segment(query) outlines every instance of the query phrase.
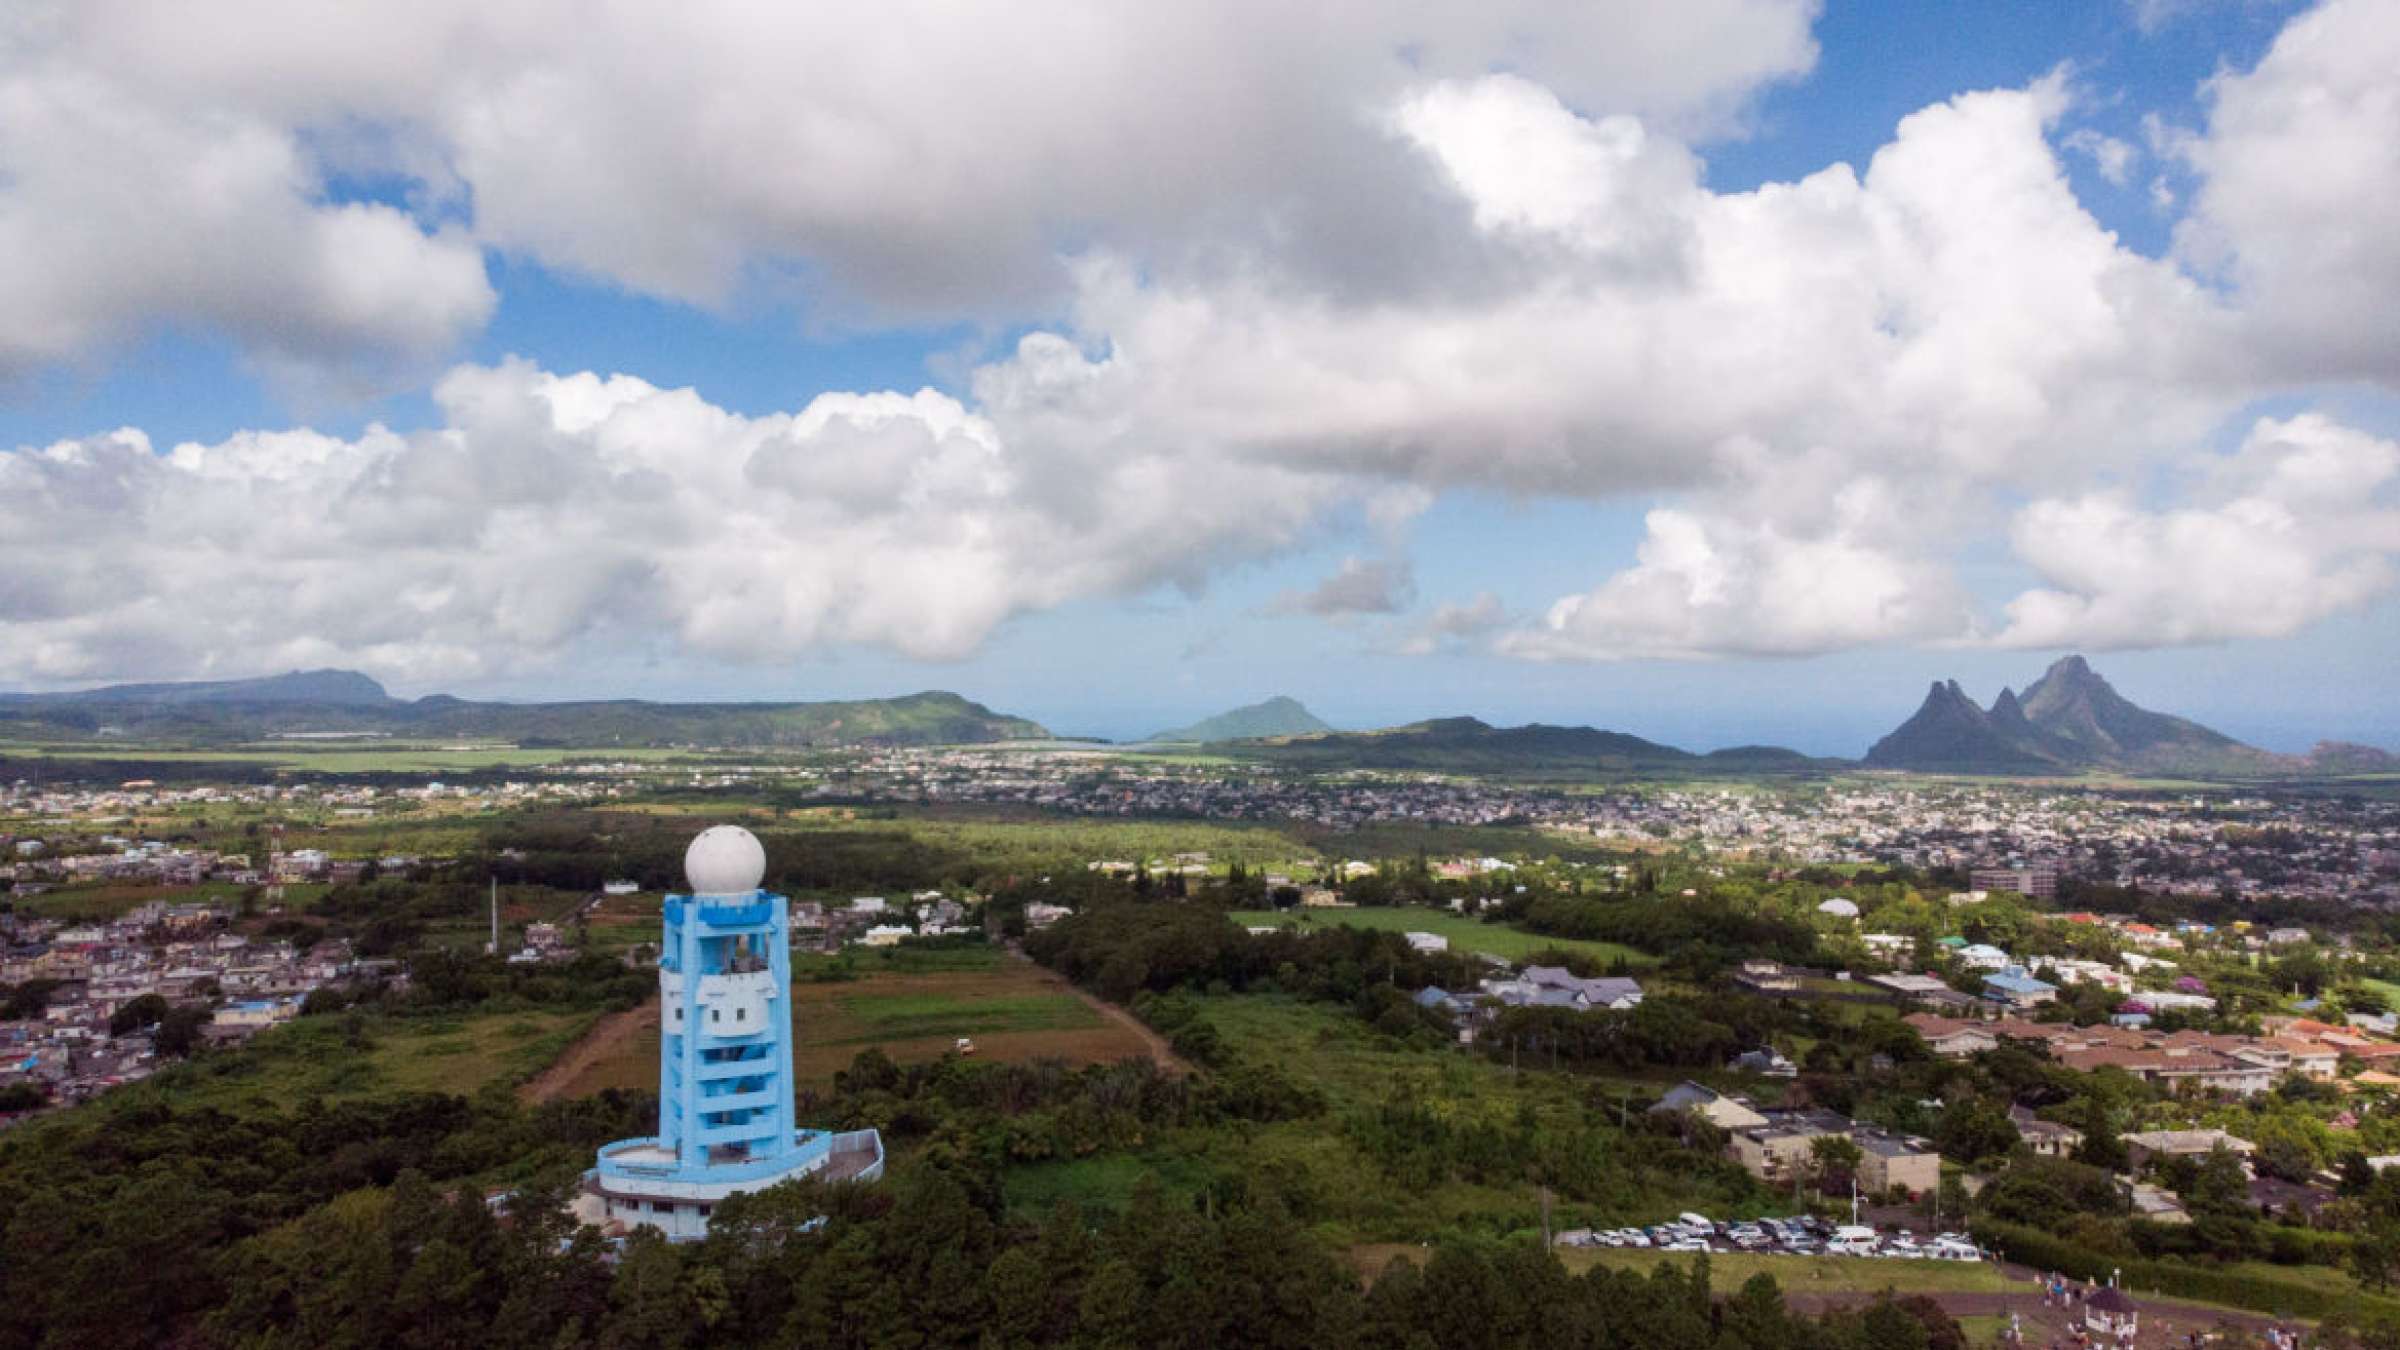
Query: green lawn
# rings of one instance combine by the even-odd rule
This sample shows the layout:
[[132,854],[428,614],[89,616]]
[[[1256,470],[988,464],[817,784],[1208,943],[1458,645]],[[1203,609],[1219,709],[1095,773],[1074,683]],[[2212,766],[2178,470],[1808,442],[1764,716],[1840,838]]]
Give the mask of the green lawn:
[[311,1096],[335,1100],[392,1091],[424,1091],[471,1095],[490,1084],[512,1084],[535,1073],[556,1058],[599,1017],[598,1011],[544,1009],[421,1017],[368,1016],[361,1019],[363,1042],[352,1043],[346,1015],[308,1017],[263,1032],[243,1051],[218,1052],[162,1072],[156,1081],[184,1103],[272,1107]]
[[2345,1297],[2361,1292],[2356,1279],[2344,1268],[2322,1265],[2279,1265],[2262,1261],[2226,1263],[2222,1268],[2228,1271],[2291,1284],[2305,1285]]
[[1304,927],[1348,926],[1381,931],[1424,931],[1448,937],[1453,951],[1483,953],[1513,962],[1544,949],[1567,950],[1605,962],[1623,961],[1633,967],[1656,965],[1656,958],[1624,945],[1610,942],[1549,937],[1440,910],[1417,907],[1385,908],[1362,907],[1349,909],[1233,912],[1228,917],[1246,926],[1297,925]]
[[[1713,1288],[1732,1291],[1757,1274],[1770,1274],[1787,1292],[1878,1292],[1888,1289],[1900,1295],[1943,1292],[2019,1292],[2038,1299],[2039,1286],[2031,1281],[2010,1281],[1996,1263],[1775,1255],[1751,1253],[1710,1253],[1708,1258]],[[1559,1249],[1559,1255],[1570,1271],[1579,1272],[1597,1264],[1648,1271],[1665,1262],[1685,1266],[1700,1254],[1604,1248],[1600,1249]]]
[[2360,977],[2358,983],[2382,996],[2390,1008],[2400,1009],[2400,983],[2368,977]]
[[66,886],[29,897],[19,897],[14,903],[19,911],[47,917],[76,920],[110,920],[152,901],[163,901],[170,904],[201,903],[235,904],[244,888],[225,883],[208,883],[194,887],[173,887],[99,883]]
[[453,772],[500,767],[539,767],[570,761],[659,760],[691,756],[689,751],[644,748],[604,749],[524,749],[509,745],[450,748],[441,744],[350,743],[321,750],[282,742],[209,750],[152,747],[133,744],[0,744],[0,753],[29,757],[121,762],[251,764],[336,774],[382,772]]
[[597,1012],[527,1012],[410,1020],[403,1029],[376,1039],[368,1056],[377,1077],[399,1089],[469,1094],[491,1081],[514,1083],[546,1067],[597,1020]]
[[1029,1217],[1044,1215],[1062,1201],[1081,1209],[1111,1210],[1121,1208],[1146,1176],[1171,1195],[1192,1195],[1207,1186],[1211,1170],[1201,1154],[1153,1149],[1138,1153],[1112,1153],[1009,1167],[1003,1174],[1003,1192],[1009,1207]]
[[845,1015],[859,1024],[861,1033],[845,1039],[858,1042],[900,1040],[931,1035],[966,1036],[1073,1029],[1099,1025],[1099,1016],[1080,1000],[1064,994],[1036,994],[986,998],[960,997],[938,993],[862,994],[837,997],[835,1001]]
[[794,980],[818,980],[860,978],[882,974],[916,974],[998,968],[1005,958],[1001,947],[976,944],[941,946],[912,943],[889,947],[873,948],[849,946],[834,954],[796,953],[791,957]]
[[792,813],[795,825],[831,830],[900,831],[927,845],[973,855],[997,865],[1010,862],[1030,870],[1054,865],[1076,867],[1092,861],[1111,860],[1171,865],[1175,854],[1206,853],[1212,871],[1221,873],[1237,862],[1253,871],[1303,867],[1320,856],[1315,847],[1275,825],[1204,821],[1119,821],[1050,816],[1008,808],[945,806],[867,812],[851,817],[834,810],[807,807]]

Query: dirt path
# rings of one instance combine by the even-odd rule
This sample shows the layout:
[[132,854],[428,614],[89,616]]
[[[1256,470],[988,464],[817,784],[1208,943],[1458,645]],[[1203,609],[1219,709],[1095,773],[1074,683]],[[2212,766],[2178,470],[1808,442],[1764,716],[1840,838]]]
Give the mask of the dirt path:
[[1167,1040],[1126,1010],[1084,991],[1053,971],[1034,962],[1013,944],[1005,947],[1011,957],[1033,968],[1044,983],[1078,999],[1099,1015],[1127,1030],[1139,1039],[1156,1065],[1168,1074],[1181,1075],[1192,1073],[1192,1066],[1175,1053]]
[[561,1095],[590,1067],[615,1054],[647,1028],[655,1025],[660,1011],[656,1000],[646,1000],[640,1007],[607,1015],[570,1046],[559,1058],[519,1087],[519,1099],[526,1104],[544,1103]]

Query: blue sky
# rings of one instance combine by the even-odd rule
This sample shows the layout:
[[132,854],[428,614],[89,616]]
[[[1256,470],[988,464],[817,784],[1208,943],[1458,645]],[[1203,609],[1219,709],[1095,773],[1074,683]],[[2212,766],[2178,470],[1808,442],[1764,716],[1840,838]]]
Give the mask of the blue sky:
[[[1698,748],[1762,741],[1855,754],[1948,674],[1984,698],[2081,648],[2130,695],[2281,750],[2330,736],[2400,745],[2387,674],[2400,658],[2389,440],[2400,425],[2391,358],[2341,340],[2361,319],[2310,273],[2309,224],[2246,209],[2269,171],[2341,138],[2234,114],[2309,81],[2357,91],[2341,52],[2387,41],[2393,17],[2364,4],[1944,5],[1723,0],[1630,69],[1576,53],[1591,35],[1535,4],[1500,38],[1408,33],[1311,34],[1332,112],[1233,42],[1189,57],[1264,112],[1212,144],[1206,109],[1157,108],[1115,70],[1029,71],[944,115],[852,90],[831,137],[790,133],[823,110],[726,62],[745,42],[807,54],[876,25],[697,37],[665,76],[755,115],[750,147],[710,123],[604,124],[621,66],[657,34],[593,32],[553,44],[435,5],[415,32],[125,43],[105,5],[0,75],[27,92],[74,71],[137,83],[156,127],[61,121],[0,143],[0,234],[69,281],[28,283],[17,334],[1,334],[1,483],[58,530],[0,537],[25,593],[0,592],[1,688],[355,664],[406,694],[819,698],[951,688],[1067,732],[1123,737],[1279,692],[1353,727],[1450,714],[1611,726]],[[1753,301],[1707,277],[1794,276],[1826,264],[1886,316],[1850,335],[1805,312],[1737,378],[1795,386],[1718,410],[1686,317]],[[342,443],[329,460],[280,440],[208,479],[142,486],[84,456],[34,468],[32,448],[138,427],[152,451],[306,426]],[[218,151],[248,134],[295,167],[154,190],[161,218],[94,241],[39,222],[126,188],[156,155]],[[1861,175],[1909,114],[1992,90],[1912,132],[1910,161],[1825,210],[1761,222],[1740,197],[1847,163]],[[1972,194],[2020,150],[2049,158],[2073,197],[2063,205],[2023,176],[2024,225],[1943,218],[1941,174]],[[618,404],[611,430],[573,421],[553,380],[585,371],[695,392],[697,406]],[[369,301],[297,262],[345,209],[377,217]],[[409,41],[451,24],[491,46],[489,76],[408,69]],[[738,453],[729,482],[644,515],[639,475]],[[512,73],[541,68],[596,100],[581,118],[513,104]],[[1195,40],[1168,23],[1085,35],[1097,66]],[[909,15],[929,82],[991,40]],[[2024,274],[2026,323],[1952,264],[1962,251]],[[236,74],[374,71],[264,102]],[[2358,493],[2261,487],[2287,466],[2335,463]],[[1348,561],[1399,579],[1363,600],[1323,587]],[[2368,216],[2389,165],[2326,163],[2315,181],[2354,176]],[[2400,277],[2371,245],[2356,279],[2361,312]],[[2295,519],[2291,540],[2241,559],[2262,511]],[[199,522],[193,553],[108,542],[108,521],[153,544]],[[205,256],[218,213],[267,246]],[[857,498],[934,476],[938,506]],[[929,386],[946,406],[841,402]],[[698,616],[728,586],[758,621]],[[1845,366],[1846,341],[1919,346]],[[1657,361],[1654,408],[1624,363]],[[1087,130],[1115,98],[1125,140]],[[1774,308],[1731,311],[1772,333]]]

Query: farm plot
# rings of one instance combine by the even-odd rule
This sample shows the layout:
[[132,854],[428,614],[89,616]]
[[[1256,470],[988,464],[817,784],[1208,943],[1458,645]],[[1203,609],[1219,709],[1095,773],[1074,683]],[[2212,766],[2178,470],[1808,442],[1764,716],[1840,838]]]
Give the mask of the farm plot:
[[[800,1086],[826,1085],[862,1051],[876,1047],[901,1064],[931,1060],[953,1050],[958,1038],[971,1038],[978,1058],[1012,1063],[1050,1057],[1081,1065],[1147,1055],[1150,1049],[1133,1029],[1100,1015],[1058,977],[1038,967],[978,951],[972,960],[948,960],[911,969],[901,962],[871,962],[854,978],[817,981],[799,977],[793,990],[795,1077]],[[561,1095],[579,1096],[611,1087],[655,1087],[659,1038],[654,1007],[646,1010],[637,1029],[585,1063],[558,1089]]]

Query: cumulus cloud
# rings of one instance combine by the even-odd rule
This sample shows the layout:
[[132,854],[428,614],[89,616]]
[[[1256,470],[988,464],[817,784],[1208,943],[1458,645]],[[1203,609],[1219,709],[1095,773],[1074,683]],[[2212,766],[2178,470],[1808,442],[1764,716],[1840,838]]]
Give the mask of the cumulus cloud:
[[1796,656],[1849,647],[1956,634],[1970,621],[1963,597],[1943,566],[1896,553],[1878,542],[1876,529],[1856,521],[1819,534],[1792,537],[1773,525],[1747,526],[1664,508],[1650,512],[1636,567],[1612,577],[1591,592],[1558,599],[1539,623],[1506,635],[1501,650],[1535,659],[1698,659],[1716,656]]
[[1411,655],[1427,655],[1492,633],[1508,622],[1505,607],[1497,595],[1484,590],[1465,602],[1443,602],[1400,642],[1401,653]]
[[2253,70],[2222,73],[2206,86],[2206,128],[2173,141],[2177,153],[2199,179],[2189,215],[2176,227],[2176,250],[2190,265],[2229,281],[2248,322],[2245,356],[2281,377],[2308,380],[2336,378],[2400,379],[2400,343],[2393,342],[2391,315],[2400,295],[2400,199],[2400,19],[2384,0],[2329,0],[2289,22]]
[[480,246],[660,297],[714,306],[765,294],[848,315],[1019,320],[1059,294],[1063,245],[1110,238],[1166,264],[1270,253],[1302,275],[1374,285],[1412,276],[1445,235],[1412,164],[1386,142],[1371,115],[1417,80],[1508,65],[1569,94],[1693,132],[1726,130],[1755,89],[1812,65],[1814,0],[1701,0],[1673,7],[1544,3],[1142,6],[738,3],[676,9],[549,0],[432,0],[330,16],[312,0],[263,0],[210,13],[170,0],[25,0],[0,15],[0,374],[85,355],[164,323],[215,327],[270,367],[384,378],[448,351],[492,311]]
[[[1488,283],[1469,292],[1358,306],[1261,276],[1161,277],[1102,253],[1080,264],[1071,327],[977,373],[978,398],[1063,437],[1210,445],[1236,457],[1418,483],[1585,497],[1747,480],[1745,465],[1833,453],[1849,468],[2027,482],[2088,463],[2096,448],[2127,458],[2199,435],[2222,410],[2224,391],[2178,384],[2171,376],[2220,321],[2211,298],[2168,265],[2123,250],[2075,201],[2044,130],[2064,98],[2053,85],[1969,95],[1910,116],[1861,176],[1846,165],[1744,194],[1712,194],[1693,181],[1688,156],[1664,174],[1635,139],[1589,120],[1523,80],[1503,75],[1419,98],[1399,124],[1481,219]],[[1484,161],[1510,157],[1572,165],[1606,178],[1636,159],[1641,186],[1530,183]],[[1820,511],[1823,495],[1784,509]]]
[[2122,187],[2128,183],[2133,168],[2140,158],[2139,149],[2130,143],[2087,127],[2075,129],[2062,139],[2063,146],[2091,158],[2095,168],[2110,185]]
[[1688,502],[1657,514],[1640,565],[1555,608],[1505,649],[1539,657],[1798,652],[1963,632],[1963,609],[1938,552],[1996,489],[2025,490],[2182,449],[2225,413],[2239,386],[2193,378],[2225,320],[2215,300],[2169,264],[2126,251],[2075,200],[2048,134],[2066,99],[2059,82],[1967,95],[1910,116],[1861,174],[1845,166],[1742,194],[1708,192],[1688,154],[1612,119],[1588,119],[1521,77],[1502,76],[1422,90],[1392,120],[1466,202],[1494,266],[1478,292],[1362,307],[1248,278],[1164,279],[1103,256],[1080,268],[1071,339],[1046,337],[978,373],[982,405],[1053,440],[1159,446],[1358,479],[1587,498],[1668,490]]
[[2400,510],[2390,490],[2400,479],[2400,446],[2314,414],[2283,421],[2260,419],[2235,454],[2210,468],[2196,503],[2151,511],[2114,492],[2036,501],[2018,515],[2011,530],[2017,553],[2048,583],[2011,600],[1997,643],[2003,646],[2120,648],[2287,636],[2312,623],[2351,610],[2391,590],[2400,556]]
[[1404,607],[1414,595],[1413,570],[1405,559],[1369,559],[1351,555],[1344,558],[1337,570],[1309,588],[1284,592],[1269,605],[1269,613],[1329,618],[1394,613]]
[[[1444,492],[1656,503],[1635,559],[1513,628],[1501,603],[1441,608],[1410,644],[1483,637],[1534,660],[1789,654],[1976,635],[1951,559],[2027,499],[2011,537],[2042,580],[2002,621],[2005,642],[2070,631],[2174,642],[2224,630],[2074,560],[2079,530],[2122,533],[2136,569],[2169,570],[2212,528],[2313,545],[2383,521],[2273,478],[2198,482],[2163,504],[2099,490],[2157,477],[2250,400],[2304,378],[2397,378],[2386,318],[2399,291],[2395,25],[2360,0],[2331,0],[2295,20],[2256,67],[2213,80],[2200,129],[2160,129],[2147,152],[2193,194],[2169,258],[2128,250],[2075,199],[2062,153],[2127,182],[2143,155],[2096,132],[2068,131],[2065,77],[1960,95],[1907,116],[1870,159],[1735,193],[1709,187],[1704,152],[1759,87],[1813,61],[1805,0],[1650,6],[1010,6],[713,6],[695,14],[438,0],[323,25],[297,0],[202,13],[167,0],[53,1],[0,18],[0,369],[73,358],[160,321],[222,327],[266,363],[368,370],[426,360],[489,313],[483,248],[700,305],[793,297],[840,317],[1044,318],[948,392],[831,394],[793,412],[750,418],[634,379],[469,366],[438,386],[439,426],[341,439],[264,431],[158,454],[135,432],[0,455],[0,489],[43,508],[0,523],[0,663],[39,676],[344,659],[426,676],[543,659],[640,624],[706,657],[765,660],[852,642],[957,657],[1015,614],[1166,583],[1198,588],[1221,566],[1290,547],[1336,515],[1394,536]],[[1396,614],[1412,597],[1400,565],[1353,559],[1291,610]],[[2363,545],[2294,557],[2283,576],[2314,595],[2371,595],[2388,554]],[[169,230],[120,207],[152,191],[200,227]],[[346,203],[336,183],[395,185]]]
[[435,390],[443,425],[406,435],[377,428],[348,441],[307,432],[257,433],[159,452],[135,431],[0,454],[0,668],[45,682],[141,670],[190,672],[352,662],[401,679],[451,678],[547,665],[586,644],[664,641],[704,658],[766,662],[837,644],[869,644],[927,660],[965,656],[1012,614],[1203,574],[1227,556],[1285,547],[1333,498],[1329,483],[1272,470],[1252,474],[1259,499],[1216,497],[1202,465],[1143,456],[1071,465],[1021,454],[1002,427],[939,393],[824,396],[796,413],[749,418],[627,376],[558,375],[516,362],[454,370]]
[[213,328],[228,334],[273,375],[341,394],[414,380],[489,316],[496,301],[477,246],[456,225],[427,227],[389,205],[326,202],[292,135],[268,122],[230,110],[181,117],[83,72],[0,63],[0,379],[11,379],[127,341],[166,324]]

